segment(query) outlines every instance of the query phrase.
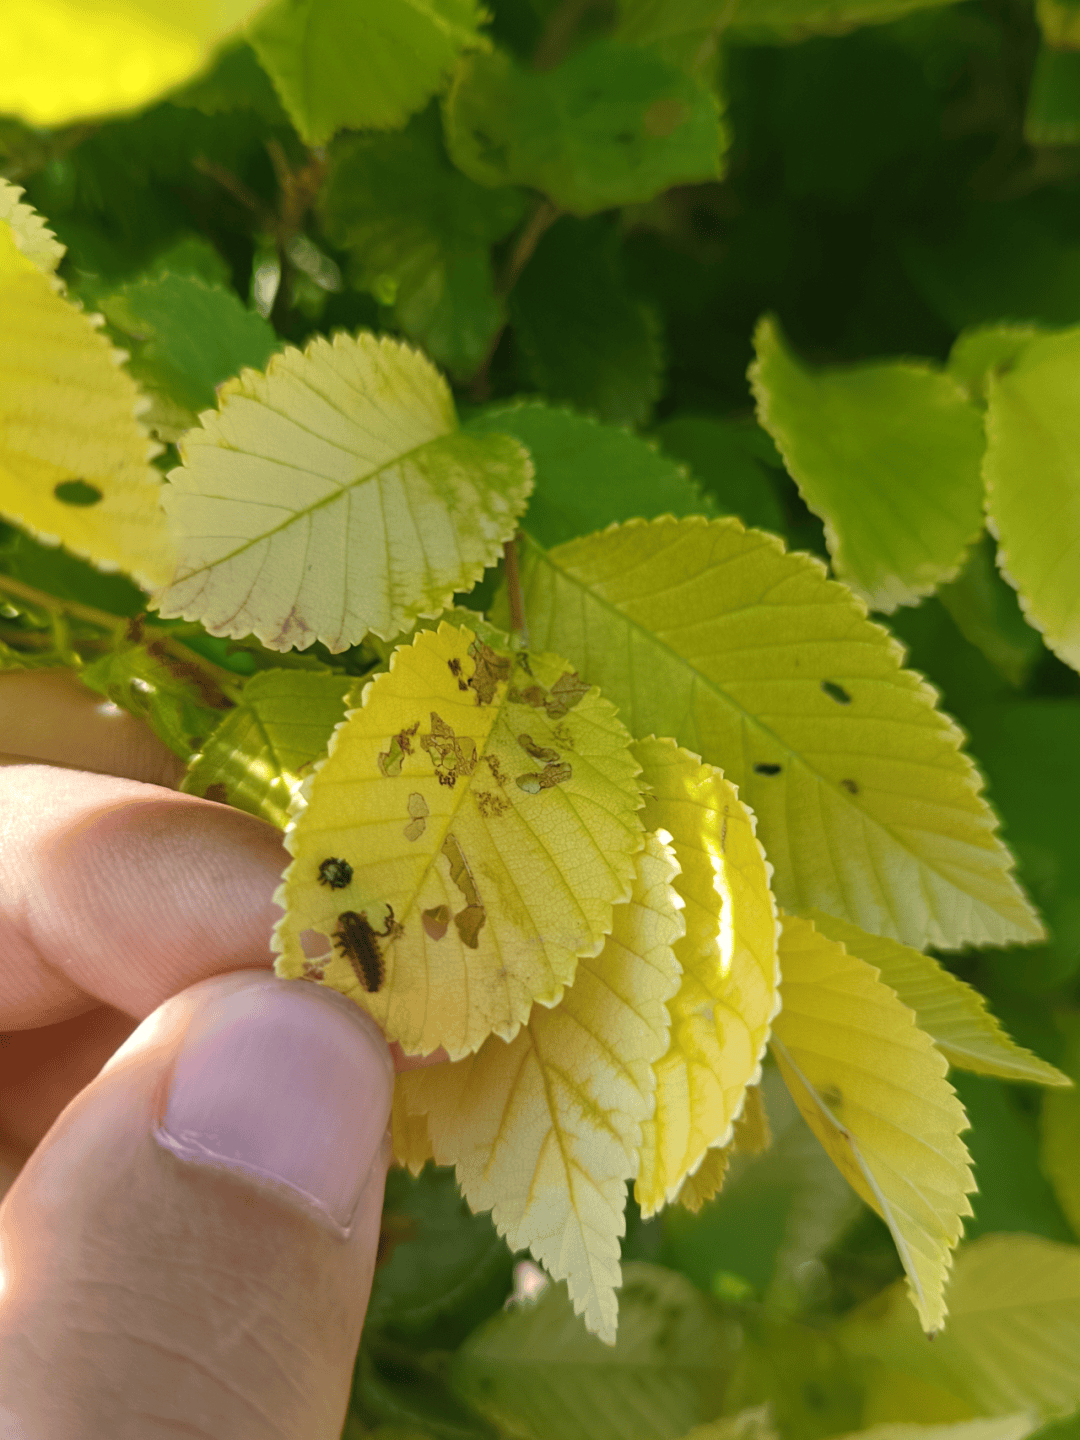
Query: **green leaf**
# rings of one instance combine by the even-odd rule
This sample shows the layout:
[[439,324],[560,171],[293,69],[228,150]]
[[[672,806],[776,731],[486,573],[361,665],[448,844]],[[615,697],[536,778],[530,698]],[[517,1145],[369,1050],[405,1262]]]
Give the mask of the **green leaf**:
[[[1024,126],[1025,137],[1033,146],[1066,146],[1080,143],[1080,56],[1075,49],[1057,50],[1043,43],[1038,50],[1032,75]],[[1073,10],[1073,6],[1060,6],[1062,10]]]
[[808,1326],[766,1314],[750,1315],[743,1327],[743,1340],[731,1386],[725,1398],[725,1409],[730,1411],[767,1402],[781,1436],[809,1440],[820,1440],[859,1423],[861,1394],[858,1382],[834,1338]]
[[428,1166],[416,1179],[396,1167],[388,1172],[382,1229],[389,1257],[376,1268],[365,1324],[420,1348],[430,1345],[445,1349],[460,1342],[470,1330],[501,1307],[512,1289],[513,1256],[486,1214],[474,1215],[462,1198],[452,1170]]
[[[1044,1096],[1040,1117],[1041,1165],[1075,1234],[1080,1236],[1080,1089],[1078,1085],[1069,1091]],[[1071,1042],[1066,1064],[1074,1081],[1080,1079],[1080,1029],[1074,1013],[1071,1018]]]
[[396,341],[364,333],[314,338],[303,352],[290,348],[272,358],[265,375],[249,370],[220,388],[217,412],[205,412],[180,445],[183,467],[172,471],[164,502],[181,556],[175,579],[159,600],[161,615],[198,619],[213,635],[256,636],[271,649],[305,648],[320,639],[336,654],[361,641],[368,631],[390,640],[418,617],[436,615],[498,558],[532,487],[532,466],[519,444],[506,436],[471,437],[458,434],[453,402],[445,381],[423,356]]
[[730,520],[662,520],[620,526],[546,552],[528,543],[521,566],[524,601],[533,644],[557,647],[612,699],[635,735],[667,734],[721,768],[755,813],[780,905],[795,912],[816,908],[917,947],[1038,939],[1042,931],[1010,871],[1012,865],[955,724],[934,708],[935,693],[916,675],[902,669],[902,651],[844,586],[826,579],[819,560],[785,552],[780,540]]
[[218,686],[207,672],[170,649],[166,640],[159,638],[142,643],[140,627],[136,627],[107,654],[80,669],[79,678],[86,685],[149,724],[152,730],[172,751],[186,761],[195,754],[235,702],[235,697]]
[[910,1297],[926,1332],[939,1332],[947,1312],[943,1296],[952,1253],[962,1233],[962,1217],[972,1213],[967,1194],[975,1188],[967,1150],[959,1136],[969,1122],[946,1077],[947,1064],[926,1034],[915,1025],[915,1016],[878,977],[876,970],[837,942],[816,932],[811,922],[785,916],[780,945],[782,1011],[774,1023],[772,1043],[783,1077],[805,1120],[858,1195],[887,1222],[907,1276]]
[[301,137],[310,145],[323,145],[338,129],[392,129],[400,126],[433,95],[462,51],[485,43],[477,28],[483,14],[474,0],[282,0],[252,28],[249,38]]
[[1055,1086],[1070,1086],[1069,1077],[1014,1042],[988,1009],[985,999],[973,988],[946,971],[936,959],[888,939],[868,934],[845,922],[813,910],[809,915],[818,931],[844,945],[849,952],[879,970],[881,982],[896,992],[902,1003],[915,1012],[917,1026],[928,1033],[951,1066],[986,1075],[998,1075],[1014,1081]]
[[986,535],[970,552],[964,569],[956,580],[941,587],[938,597],[964,636],[986,656],[1015,688],[1022,688],[1033,667],[1044,652],[1040,636],[1025,620],[1014,591],[1001,576],[994,559],[995,547],[991,538]]
[[989,375],[1012,366],[1029,343],[1042,332],[1038,326],[1031,324],[991,324],[972,327],[962,332],[955,341],[950,352],[947,366],[949,373],[967,389],[972,398],[984,404],[986,399],[986,385]]
[[617,235],[603,219],[584,222],[565,217],[546,234],[513,291],[510,304],[515,337],[527,376],[551,399],[565,400],[609,423],[635,425],[646,422],[662,386],[663,354],[654,317],[627,291],[618,266]]
[[707,504],[684,468],[665,457],[653,444],[624,430],[538,401],[498,402],[470,415],[462,428],[466,434],[504,433],[516,437],[529,452],[535,468],[535,484],[526,514],[529,532],[548,547],[588,533],[613,521],[665,514],[680,516],[703,512]]
[[579,215],[646,200],[673,185],[718,178],[724,140],[718,104],[712,93],[657,54],[606,38],[584,45],[554,69],[527,71],[502,52],[467,57],[458,68],[445,108],[448,149],[457,166],[482,185],[523,184],[544,191],[558,207]]
[[1020,1414],[994,1419],[981,1419],[943,1424],[884,1423],[844,1436],[839,1440],[1023,1440],[1037,1428],[1038,1421],[1030,1415]]
[[767,1405],[741,1411],[737,1414],[706,1423],[691,1430],[681,1440],[779,1440],[773,1422],[771,1407]]
[[715,59],[719,38],[732,17],[722,0],[619,0],[619,22],[615,33],[618,39],[648,48],[691,74],[708,75],[708,68]]
[[235,292],[222,286],[208,284],[198,276],[158,270],[97,299],[96,303],[119,341],[131,352],[126,368],[153,403],[141,418],[154,437],[171,442],[196,423],[198,412],[214,406],[216,387],[245,367],[263,369],[280,343],[268,321],[245,307]]
[[713,503],[717,514],[738,516],[744,524],[783,533],[784,519],[772,476],[784,466],[767,433],[755,426],[705,417],[677,416],[658,425],[652,433],[662,450],[687,466]]
[[329,176],[318,203],[326,233],[335,245],[351,252],[355,283],[393,305],[394,320],[406,336],[423,345],[432,358],[456,376],[467,377],[478,367],[505,315],[502,301],[496,294],[489,247],[506,236],[522,218],[525,197],[516,189],[492,190],[476,184],[451,165],[444,151],[437,111],[431,109],[414,118],[402,132],[347,136],[334,148]]
[[736,1329],[722,1321],[711,1303],[684,1278],[655,1266],[638,1262],[625,1265],[618,1339],[613,1348],[588,1335],[572,1311],[564,1285],[551,1286],[533,1303],[524,1303],[493,1317],[462,1345],[450,1366],[455,1392],[507,1434],[529,1440],[675,1440],[689,1428],[716,1415],[737,1337]]
[[983,494],[980,466],[984,446],[981,417],[956,380],[927,364],[901,360],[812,372],[789,352],[773,319],[764,319],[754,335],[757,358],[750,371],[760,423],[772,435],[809,508],[823,519],[835,572],[875,609],[887,612],[914,603],[960,571],[966,551],[981,531]]
[[1080,1351],[1080,1249],[1025,1235],[988,1235],[961,1249],[957,1256],[949,1296],[949,1323],[931,1345],[925,1343],[897,1285],[849,1317],[839,1326],[838,1337],[851,1357],[879,1359],[894,1369],[934,1384],[969,1403],[978,1414],[1006,1416],[1029,1410],[1045,1419],[1071,1413],[1080,1403],[1080,1369],[1075,1360]]
[[[278,973],[290,979],[313,973],[300,939],[309,928],[333,938],[343,954],[330,953],[316,962],[317,977],[364,1005],[409,1054],[431,1054],[442,1045],[454,1060],[477,1050],[492,1031],[511,1042],[536,999],[551,1007],[573,981],[579,957],[597,955],[612,925],[612,906],[628,900],[635,855],[644,842],[637,763],[613,707],[554,655],[498,653],[465,628],[443,624],[395,650],[388,670],[365,687],[362,704],[336,733],[327,759],[304,785],[303,804],[285,839],[293,859],[276,897],[286,913],[274,934]],[[340,882],[326,878],[330,859],[344,867]]]
[[1030,623],[1043,633],[1046,645],[1075,669],[1080,669],[1080,589],[1074,579],[1080,568],[1080,467],[1074,455],[1080,440],[1080,328],[1034,340],[1023,350],[1012,369],[991,379],[988,386],[987,445],[984,468],[989,524],[999,543],[999,566],[1020,597],[1020,603]]
[[353,677],[289,669],[261,671],[246,683],[238,703],[205,742],[199,754],[194,757],[180,788],[185,792],[226,803],[254,815],[284,830],[288,822],[289,805],[300,783],[326,749],[335,726],[343,721]]
[[797,40],[813,34],[832,35],[842,34],[859,26],[889,24],[912,12],[952,3],[954,0],[740,0],[731,23],[732,30],[758,42],[778,39]]

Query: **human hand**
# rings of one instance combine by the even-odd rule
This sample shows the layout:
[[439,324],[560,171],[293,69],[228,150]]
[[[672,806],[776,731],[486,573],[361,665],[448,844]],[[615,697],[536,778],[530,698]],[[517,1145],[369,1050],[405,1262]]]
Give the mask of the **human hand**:
[[[187,1435],[235,1440],[338,1440],[374,1266],[386,1169],[394,1062],[378,1027],[359,1007],[322,987],[279,980],[270,973],[269,932],[279,912],[270,899],[289,858],[275,829],[240,812],[167,789],[183,770],[143,725],[107,708],[64,675],[0,675],[0,827],[0,1142],[17,1177],[0,1206],[0,1440],[140,1440]],[[122,771],[126,777],[55,767],[59,763]],[[11,764],[26,755],[52,764]]]

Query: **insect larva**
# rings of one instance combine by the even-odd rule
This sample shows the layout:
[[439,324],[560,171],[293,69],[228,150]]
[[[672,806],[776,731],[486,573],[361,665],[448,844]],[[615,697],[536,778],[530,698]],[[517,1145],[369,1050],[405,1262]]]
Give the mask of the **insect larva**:
[[393,928],[393,911],[388,907],[389,911],[385,930],[376,933],[368,921],[365,912],[346,911],[338,916],[338,927],[333,938],[345,958],[349,960],[358,979],[368,993],[376,993],[382,986],[385,976],[384,962],[378,941],[380,936],[388,936]]

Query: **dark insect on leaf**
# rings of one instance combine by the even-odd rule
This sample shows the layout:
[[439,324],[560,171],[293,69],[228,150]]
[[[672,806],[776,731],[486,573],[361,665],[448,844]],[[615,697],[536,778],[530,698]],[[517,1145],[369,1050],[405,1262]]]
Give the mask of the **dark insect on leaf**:
[[351,883],[353,876],[352,867],[343,859],[330,857],[322,861],[319,866],[318,879],[320,884],[328,885],[332,889],[344,888]]
[[825,679],[821,684],[822,691],[835,701],[842,704],[851,704],[851,696],[843,687],[836,683]]
[[80,507],[87,507],[97,504],[103,497],[103,492],[97,487],[81,480],[72,480],[59,483],[54,488],[54,497],[64,504]]
[[[385,969],[377,934],[370,925],[364,912],[345,911],[338,918],[338,927],[333,938],[343,955],[350,963],[358,979],[368,993],[376,993],[382,986],[385,976]],[[381,934],[389,934],[393,922],[391,913],[386,930]]]
[[769,763],[758,763],[753,766],[755,773],[766,776],[774,776],[780,773],[782,768],[779,764]]

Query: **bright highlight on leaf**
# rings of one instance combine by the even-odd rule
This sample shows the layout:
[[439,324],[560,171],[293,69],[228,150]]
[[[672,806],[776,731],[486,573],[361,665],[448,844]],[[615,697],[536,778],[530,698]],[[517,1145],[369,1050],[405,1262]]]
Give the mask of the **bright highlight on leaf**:
[[[294,858],[276,898],[288,912],[276,929],[277,973],[293,978],[306,973],[300,934],[311,927],[334,939],[338,951],[319,963],[327,983],[363,1004],[407,1053],[431,1053],[442,1045],[454,1059],[477,1049],[492,1031],[510,1041],[535,1001],[554,1005],[574,978],[579,956],[596,955],[611,927],[612,907],[628,897],[634,854],[642,844],[638,767],[613,708],[555,656],[499,654],[467,629],[443,624],[395,651],[390,669],[365,688],[362,705],[333,736],[328,758],[303,787],[304,806],[285,840]],[[347,862],[350,880],[342,886],[327,885],[321,867],[329,857]]]
[[844,1436],[840,1440],[1023,1440],[1037,1428],[1038,1420],[1027,1413],[997,1418],[962,1421],[949,1424],[884,1423]]
[[204,67],[217,44],[263,7],[265,0],[186,0],[181,6],[166,0],[130,0],[123,5],[107,0],[7,0],[4,9],[4,47],[0,78],[0,113],[16,114],[33,126],[59,126],[81,118],[129,110],[146,104],[196,75]]
[[389,640],[418,618],[440,614],[456,590],[467,590],[500,553],[531,490],[532,465],[520,444],[507,436],[470,437],[459,433],[447,384],[424,356],[397,341],[365,333],[314,339],[303,352],[290,348],[272,358],[265,375],[248,369],[219,389],[219,411],[202,414],[202,428],[187,432],[180,446],[184,467],[172,470],[165,503],[181,554],[175,581],[160,600],[161,615],[198,619],[212,635],[255,635],[271,649],[305,648],[320,639],[335,654],[360,641],[368,631]]
[[647,795],[642,819],[648,829],[669,832],[680,871],[674,886],[685,904],[686,934],[674,947],[682,970],[680,989],[669,1005],[672,1021],[671,1046],[656,1065],[656,1110],[644,1127],[635,1197],[646,1218],[677,1196],[686,1177],[696,1171],[712,1148],[727,1145],[749,1087],[757,1082],[772,1019],[778,1007],[777,927],[767,864],[755,834],[754,820],[720,771],[668,740],[650,738],[633,745]]
[[999,542],[999,567],[1017,591],[1028,622],[1041,631],[1048,647],[1075,669],[1080,669],[1080,589],[1075,578],[1080,571],[1080,398],[1080,328],[1036,339],[1022,350],[1011,370],[988,381],[987,446],[984,465],[989,523]]
[[325,752],[335,727],[342,721],[353,680],[348,675],[287,669],[263,671],[246,682],[239,704],[229,712],[192,761],[180,788],[185,792],[229,804],[285,829],[288,822],[290,804],[303,778]]
[[803,1116],[858,1195],[887,1222],[905,1268],[910,1296],[925,1330],[939,1331],[946,1315],[944,1292],[951,1253],[962,1233],[962,1216],[972,1213],[966,1194],[975,1189],[968,1153],[958,1135],[968,1125],[964,1110],[945,1078],[947,1065],[928,1036],[915,1026],[915,1016],[878,977],[875,969],[820,933],[806,920],[785,916],[780,943],[783,1009],[774,1024],[774,1048],[781,1072]]
[[1012,874],[1012,857],[1001,842],[977,772],[961,748],[962,732],[935,707],[936,694],[919,676],[902,668],[902,650],[843,585],[827,580],[819,560],[785,552],[780,540],[731,520],[661,519],[649,524],[631,522],[545,552],[530,544],[523,558],[522,583],[532,642],[568,656],[612,700],[635,735],[668,734],[723,770],[756,815],[779,903],[795,913],[817,908],[912,945],[1002,944],[1042,938],[1041,927]]
[[0,222],[6,222],[11,227],[16,248],[36,265],[43,273],[50,274],[56,270],[65,252],[65,248],[48,228],[40,215],[28,204],[22,202],[23,189],[0,176]]
[[987,1007],[986,999],[976,990],[948,972],[936,959],[882,937],[870,935],[847,923],[816,910],[809,915],[819,933],[843,944],[848,952],[878,969],[881,981],[895,991],[902,1003],[915,1012],[917,1026],[928,1033],[951,1066],[981,1074],[996,1075],[1017,1082],[1059,1086],[1071,1086],[1070,1078],[1013,1041]]
[[149,461],[159,447],[150,442],[135,416],[146,407],[130,377],[120,367],[121,357],[98,332],[94,324],[58,291],[59,282],[32,257],[52,268],[48,232],[35,226],[20,204],[16,218],[27,254],[22,250],[10,223],[0,219],[0,303],[4,317],[0,335],[0,514],[47,544],[60,544],[106,571],[124,570],[149,590],[163,584],[173,572],[174,555],[160,503],[161,483]]
[[625,1181],[633,1176],[643,1125],[653,1108],[653,1065],[668,1045],[669,1016],[665,1003],[678,985],[678,966],[672,947],[685,928],[671,883],[678,870],[671,849],[651,834],[637,858],[631,899],[614,910],[612,932],[598,956],[580,959],[574,982],[554,1009],[537,1006],[510,1045],[493,1035],[476,1054],[452,1066],[413,1070],[397,1077],[409,1113],[425,1113],[436,1163],[455,1165],[463,1191],[474,1211],[491,1209],[494,1222],[513,1251],[527,1246],[557,1281],[566,1278],[574,1307],[591,1333],[614,1345],[618,1315],[619,1237],[624,1233]]
[[980,1414],[1006,1416],[1029,1410],[1045,1419],[1070,1414],[1080,1403],[1080,1248],[1022,1234],[986,1235],[959,1250],[950,1287],[948,1325],[930,1346],[919,1332],[898,1284],[850,1316],[839,1331],[844,1348],[855,1357],[874,1357],[894,1369],[936,1385],[967,1402]]
[[310,145],[322,145],[339,129],[384,129],[399,127],[437,91],[444,76],[462,51],[485,43],[477,28],[483,13],[473,0],[281,0],[255,25],[251,40],[299,134]]
[[960,571],[966,551],[982,529],[983,489],[980,468],[984,445],[981,416],[957,380],[923,362],[893,361],[815,371],[801,364],[785,345],[774,319],[765,318],[754,335],[757,358],[750,371],[760,423],[772,435],[808,506],[825,522],[826,538],[836,573],[875,609],[885,612],[914,603]]

